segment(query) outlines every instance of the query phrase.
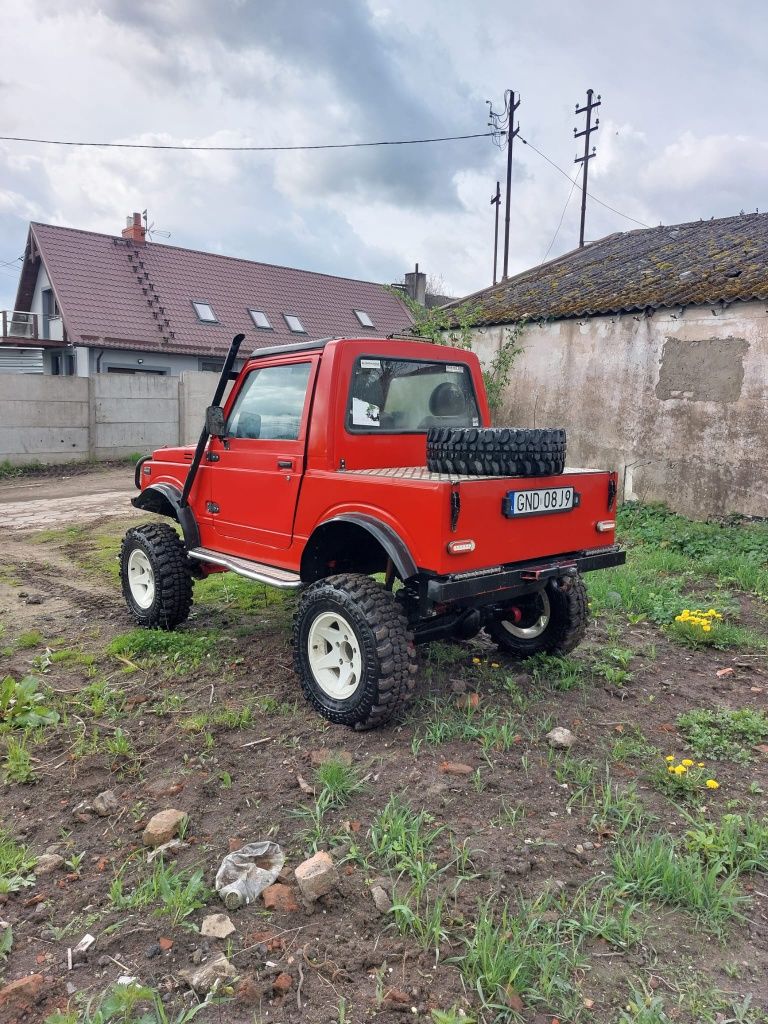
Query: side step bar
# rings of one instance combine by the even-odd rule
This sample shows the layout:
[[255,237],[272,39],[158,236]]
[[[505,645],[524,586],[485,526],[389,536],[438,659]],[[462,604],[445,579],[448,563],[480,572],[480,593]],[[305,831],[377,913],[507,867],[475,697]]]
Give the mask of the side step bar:
[[301,586],[301,578],[297,573],[237,557],[217,552],[201,547],[196,547],[188,551],[189,557],[199,561],[221,566],[242,576],[257,582],[285,589],[294,589]]

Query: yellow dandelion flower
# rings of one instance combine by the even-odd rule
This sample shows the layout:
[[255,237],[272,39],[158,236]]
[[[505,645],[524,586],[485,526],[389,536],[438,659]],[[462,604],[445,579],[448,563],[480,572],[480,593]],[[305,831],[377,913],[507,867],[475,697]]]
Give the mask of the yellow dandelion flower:
[[673,762],[675,759],[675,755],[667,755],[665,759],[668,762]]
[[675,768],[671,765],[670,764],[667,768],[668,773],[672,774],[675,772]]
[[719,784],[716,780],[712,779],[708,779],[706,782],[706,787],[713,790],[719,788]]
[[705,767],[705,763],[703,762],[698,762],[697,765],[697,767],[701,768]]
[[674,773],[678,775],[686,774],[687,768],[683,764],[679,764],[673,768]]
[[500,668],[500,664],[495,662],[494,662],[492,663],[491,664],[491,668],[496,669]]
[[694,762],[690,759],[683,759],[681,763],[684,766],[688,768],[693,766]]
[[703,623],[702,622],[701,627],[704,632],[710,632],[712,627],[710,623]]
[[478,665],[482,663],[480,658],[476,657],[472,657],[472,663],[476,665]]

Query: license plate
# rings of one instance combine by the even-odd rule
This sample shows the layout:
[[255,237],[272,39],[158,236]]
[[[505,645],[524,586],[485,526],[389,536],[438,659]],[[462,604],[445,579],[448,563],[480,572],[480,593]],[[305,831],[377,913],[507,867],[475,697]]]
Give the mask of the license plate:
[[559,488],[534,489],[508,492],[503,501],[502,510],[504,515],[508,517],[517,517],[566,511],[578,506],[578,496],[573,487],[563,487]]

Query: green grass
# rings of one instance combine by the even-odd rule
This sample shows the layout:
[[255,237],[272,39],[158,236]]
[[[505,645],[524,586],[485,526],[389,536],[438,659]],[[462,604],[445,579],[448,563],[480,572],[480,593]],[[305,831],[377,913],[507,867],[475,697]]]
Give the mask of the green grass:
[[214,631],[178,631],[170,632],[137,628],[116,637],[108,644],[106,651],[109,655],[125,658],[144,668],[160,666],[175,674],[181,674],[197,667],[205,660],[212,669],[217,663],[216,653],[222,635]]
[[315,777],[316,784],[319,790],[318,799],[326,803],[328,807],[339,808],[348,803],[352,796],[364,787],[355,768],[336,759],[331,758],[316,768]]
[[197,910],[205,906],[212,894],[203,880],[203,871],[199,869],[192,871],[179,870],[174,866],[158,861],[149,875],[139,881],[130,892],[126,892],[121,874],[114,879],[109,890],[109,900],[115,910],[136,910],[155,905],[154,914],[168,918],[171,926],[178,926]]
[[764,712],[747,709],[732,710],[724,708],[712,709],[695,709],[678,716],[677,726],[691,750],[699,757],[747,763],[751,757],[751,747],[768,738],[768,718]]
[[705,862],[717,866],[719,873],[726,874],[761,871],[768,873],[768,816],[761,820],[747,812],[747,814],[725,814],[719,822],[702,819],[689,818],[692,827],[686,831],[684,840],[686,848],[697,855]]
[[611,760],[622,763],[631,760],[652,758],[658,754],[658,749],[648,741],[639,728],[635,727],[628,727],[614,740],[610,754]]
[[15,644],[18,650],[28,649],[32,649],[39,646],[43,643],[43,636],[36,630],[22,632],[16,639]]
[[212,574],[206,580],[195,582],[195,604],[262,615],[266,613],[279,617],[284,616],[288,605],[285,593],[273,587],[260,585],[230,572]]
[[664,555],[670,568],[693,574],[696,579],[712,578],[721,586],[732,586],[768,600],[768,523],[743,523],[736,521],[719,523],[694,521],[673,513],[661,505],[624,505],[618,516],[619,535],[636,547],[658,550]]
[[519,731],[519,719],[514,714],[479,704],[476,708],[470,705],[463,709],[436,699],[431,702],[426,720],[418,730],[419,737],[432,746],[454,741],[474,742],[479,744],[484,755],[488,756],[493,752],[506,752],[515,744]]
[[644,805],[637,792],[636,786],[633,782],[622,788],[612,781],[610,772],[606,770],[605,780],[594,787],[592,796],[594,808],[591,824],[600,835],[618,836],[639,831],[653,821],[653,817]]
[[32,759],[26,744],[26,735],[20,740],[12,736],[7,739],[5,756],[3,762],[3,777],[6,782],[24,784],[36,781],[36,776],[32,764]]
[[724,936],[728,923],[743,918],[742,911],[749,900],[739,891],[737,875],[733,874],[723,876],[717,864],[706,864],[698,855],[681,850],[669,835],[658,835],[653,837],[634,838],[620,845],[614,853],[613,869],[618,892],[622,897],[634,897],[684,909],[694,914],[702,926],[718,936]]
[[526,661],[526,669],[530,671],[534,681],[538,686],[561,692],[582,687],[585,681],[586,667],[584,663],[576,659],[562,655],[554,655],[541,653],[531,658]]
[[24,845],[17,842],[9,833],[0,827],[0,894],[7,894],[33,884],[34,880],[33,870],[37,860]]
[[355,768],[335,758],[331,758],[316,769],[314,778],[316,795],[313,803],[299,808],[293,815],[305,823],[297,838],[305,849],[315,852],[332,839],[324,819],[328,811],[340,809],[347,804],[354,794],[362,790],[364,785]]
[[[646,620],[663,627],[674,641],[684,644],[709,645],[761,650],[768,647],[765,631],[747,628],[740,624],[738,605],[728,588],[735,588],[768,602],[768,527],[764,524],[719,524],[693,522],[655,505],[640,506],[632,505],[619,509],[617,531],[620,542],[628,547],[627,565],[587,575],[587,583],[592,611],[597,614],[623,612],[631,621]],[[716,608],[725,618],[709,634],[679,628],[674,618],[686,607]]]
[[507,903],[499,907],[490,902],[480,907],[472,935],[464,939],[465,947],[463,954],[456,962],[468,988],[478,993],[485,1009],[497,1013],[501,1020],[515,1019],[510,1012],[510,999],[515,995],[521,998],[526,1007],[544,1006],[549,1013],[572,1019],[581,1005],[581,999],[574,983],[574,974],[586,964],[570,932],[560,922],[542,918],[544,903],[520,904],[516,909]]

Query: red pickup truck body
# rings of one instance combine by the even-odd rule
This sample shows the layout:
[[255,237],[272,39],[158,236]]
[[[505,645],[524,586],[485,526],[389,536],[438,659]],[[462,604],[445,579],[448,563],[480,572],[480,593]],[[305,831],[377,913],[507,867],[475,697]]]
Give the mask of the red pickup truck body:
[[[402,542],[404,564],[434,576],[450,576],[517,563],[606,550],[614,544],[613,521],[617,476],[607,472],[575,468],[555,477],[511,478],[464,476],[434,473],[427,471],[425,433],[356,434],[345,429],[349,382],[355,361],[366,356],[415,359],[466,365],[470,369],[483,427],[491,422],[479,362],[474,353],[420,342],[373,339],[335,339],[327,342],[258,352],[242,367],[239,382],[253,369],[300,361],[309,364],[309,381],[297,440],[211,439],[190,495],[201,548],[298,573],[306,583],[319,576],[311,561],[311,540],[322,526],[345,517],[368,517]],[[502,514],[502,503],[509,491],[534,490],[572,486],[580,501],[569,511],[510,519]],[[139,469],[141,490],[165,485],[181,492],[193,455],[193,447],[159,449]],[[473,549],[449,554],[449,541],[473,540]],[[239,390],[236,384],[224,407],[225,417],[230,414]],[[458,495],[459,512],[452,523],[452,494]],[[152,507],[139,499],[133,502],[140,507]]]

